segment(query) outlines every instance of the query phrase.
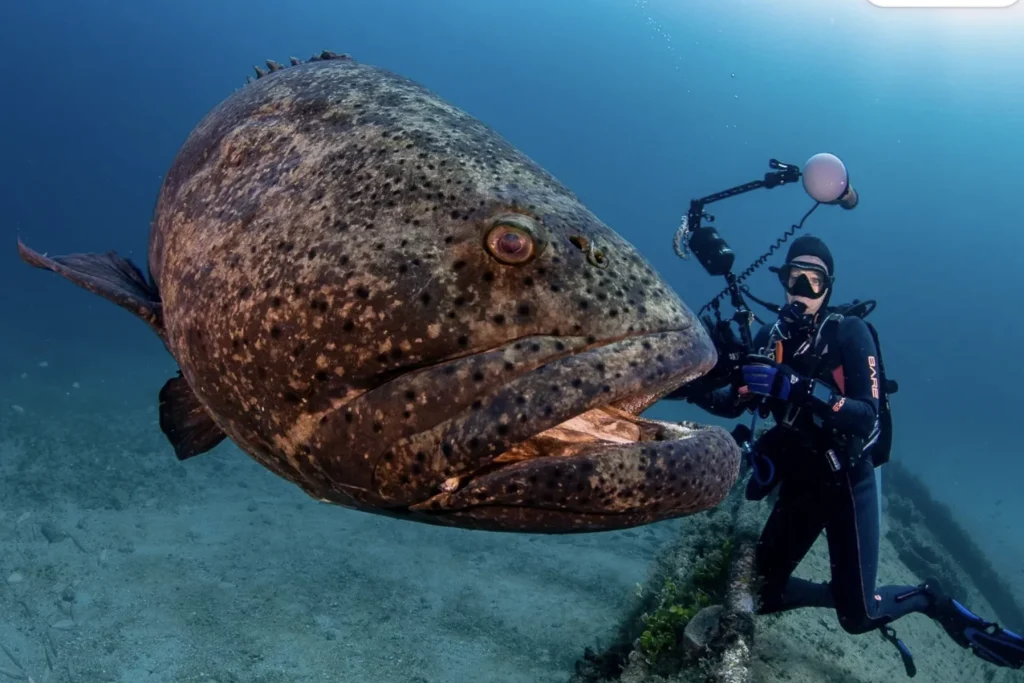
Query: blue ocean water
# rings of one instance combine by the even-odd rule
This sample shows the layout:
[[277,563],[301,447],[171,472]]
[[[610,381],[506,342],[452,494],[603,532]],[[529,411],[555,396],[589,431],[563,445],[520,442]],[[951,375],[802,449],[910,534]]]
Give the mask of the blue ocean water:
[[[150,404],[175,367],[151,333],[122,310],[18,261],[15,238],[52,253],[112,250],[144,263],[149,218],[164,174],[180,144],[205,112],[242,84],[254,65],[329,48],[415,79],[490,125],[569,186],[596,214],[637,246],[695,310],[724,285],[672,253],[671,238],[690,199],[761,177],[771,157],[800,165],[813,154],[828,151],[844,159],[862,201],[853,212],[827,206],[816,211],[805,230],[826,239],[837,259],[837,299],[872,298],[879,302],[872,319],[882,334],[887,367],[902,387],[893,400],[896,424],[894,456],[913,470],[948,504],[1009,582],[1024,582],[1024,540],[1016,523],[1022,518],[1019,395],[1024,376],[1019,360],[1022,231],[1019,192],[1024,152],[1024,6],[982,11],[882,9],[865,0],[721,0],[710,4],[667,0],[461,0],[279,3],[182,0],[138,3],[44,0],[0,5],[0,93],[2,245],[0,252],[0,410],[34,413],[59,424],[65,411],[92,412],[98,420],[116,421],[123,411]],[[711,210],[742,266],[756,258],[812,204],[798,186],[746,194]],[[709,420],[692,406],[661,403],[651,413],[659,418]],[[764,269],[750,280],[755,293],[778,301],[778,282]]]

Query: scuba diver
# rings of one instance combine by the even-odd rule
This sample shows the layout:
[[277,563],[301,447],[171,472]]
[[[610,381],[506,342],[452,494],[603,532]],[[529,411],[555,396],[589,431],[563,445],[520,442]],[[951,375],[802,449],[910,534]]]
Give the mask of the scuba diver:
[[[877,629],[898,648],[910,675],[916,672],[909,651],[888,624],[909,613],[922,613],[938,621],[954,641],[989,662],[1019,670],[1024,664],[1024,638],[976,615],[943,591],[938,581],[929,579],[919,586],[876,586],[879,546],[880,508],[875,468],[888,460],[888,447],[881,420],[888,418],[885,380],[877,340],[872,327],[848,307],[829,308],[835,276],[834,260],[826,244],[817,237],[805,234],[792,242],[783,266],[770,269],[779,276],[787,300],[774,324],[765,324],[753,338],[753,352],[740,360],[731,384],[699,394],[687,393],[685,387],[666,398],[684,399],[720,417],[738,418],[747,410],[773,415],[776,424],[763,433],[750,449],[751,476],[745,493],[749,500],[761,500],[778,486],[777,499],[756,547],[756,567],[761,580],[759,614],[771,614],[803,607],[833,608],[844,631],[855,635]],[[823,530],[826,534],[831,566],[831,582],[817,583],[791,576]]]

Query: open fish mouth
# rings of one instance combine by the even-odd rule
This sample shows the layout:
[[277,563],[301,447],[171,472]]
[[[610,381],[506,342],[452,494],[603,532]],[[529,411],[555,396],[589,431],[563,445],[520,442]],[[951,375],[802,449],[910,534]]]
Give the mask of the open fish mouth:
[[[459,517],[459,526],[470,525],[475,517],[482,527],[572,530],[625,527],[702,510],[721,502],[739,474],[740,450],[732,438],[722,427],[657,421],[639,417],[640,413],[667,393],[705,374],[718,358],[703,329],[690,329],[637,335],[554,359],[507,381],[469,409],[422,434],[394,444],[375,470],[378,490],[392,499],[404,498],[410,512]],[[402,476],[399,469],[410,464],[439,476],[427,478]]]

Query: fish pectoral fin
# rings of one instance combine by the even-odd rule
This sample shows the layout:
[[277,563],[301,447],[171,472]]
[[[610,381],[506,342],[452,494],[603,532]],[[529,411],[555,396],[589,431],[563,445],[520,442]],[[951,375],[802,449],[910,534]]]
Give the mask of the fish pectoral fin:
[[179,376],[167,381],[161,390],[159,396],[159,420],[161,429],[172,445],[179,460],[185,460],[211,450],[226,438],[226,434],[219,428],[179,371]]
[[162,309],[159,293],[156,288],[131,261],[111,252],[103,254],[73,254],[64,256],[50,257],[30,249],[18,239],[18,248],[21,259],[30,265],[57,273],[75,284],[128,310],[144,320],[161,336],[163,332]]

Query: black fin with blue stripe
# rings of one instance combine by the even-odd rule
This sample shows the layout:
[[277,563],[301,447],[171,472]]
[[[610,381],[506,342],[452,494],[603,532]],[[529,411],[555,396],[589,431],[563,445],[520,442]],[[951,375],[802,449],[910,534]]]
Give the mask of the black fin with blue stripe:
[[1024,668],[1024,638],[1014,632],[1005,629],[976,615],[953,598],[947,611],[950,615],[942,620],[947,632],[964,647],[969,647],[976,656],[1000,666],[1016,669]]

